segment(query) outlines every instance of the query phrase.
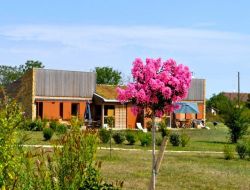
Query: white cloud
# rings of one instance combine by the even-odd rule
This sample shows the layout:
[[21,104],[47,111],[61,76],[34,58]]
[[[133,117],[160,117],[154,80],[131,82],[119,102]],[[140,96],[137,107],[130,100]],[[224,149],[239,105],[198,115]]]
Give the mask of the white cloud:
[[129,46],[136,46],[143,48],[165,51],[176,51],[189,54],[196,54],[209,55],[214,54],[218,56],[224,56],[233,53],[239,54],[250,53],[250,36],[241,34],[227,32],[186,28],[172,28],[152,27],[140,26],[136,27],[96,26],[59,26],[37,25],[28,25],[24,26],[16,26],[0,28],[0,34],[10,40],[23,41],[44,42],[57,44],[71,48],[78,48],[86,51],[109,52],[113,52],[120,48],[125,48]]
[[[205,77],[207,80],[208,94],[210,95],[215,92],[224,90],[229,91],[233,88],[228,81],[232,81],[233,74],[237,71],[247,72],[250,68],[250,35],[246,34],[237,33],[214,30],[197,29],[197,27],[191,28],[171,28],[152,26],[82,26],[62,25],[58,26],[54,25],[21,25],[17,26],[0,27],[0,64],[12,63],[16,65],[22,64],[24,60],[31,59],[37,59],[43,61],[48,68],[58,68],[74,70],[89,70],[101,65],[108,65],[128,74],[131,67],[132,60],[136,57],[160,57],[165,58],[172,57],[190,66],[191,70],[195,72],[197,77]],[[245,91],[250,91],[246,84],[241,88]],[[246,73],[246,81],[250,80],[248,73]],[[217,79],[222,76],[221,80]]]

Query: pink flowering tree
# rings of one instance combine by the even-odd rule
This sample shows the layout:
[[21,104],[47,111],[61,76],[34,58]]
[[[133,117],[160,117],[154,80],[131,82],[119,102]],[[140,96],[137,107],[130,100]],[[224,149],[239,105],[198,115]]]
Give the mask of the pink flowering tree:
[[162,117],[166,113],[171,113],[178,107],[176,103],[186,97],[190,86],[191,78],[191,74],[188,67],[181,64],[178,65],[172,58],[166,61],[162,61],[161,59],[153,59],[147,58],[145,65],[139,57],[133,63],[132,74],[134,82],[128,84],[126,89],[117,88],[118,94],[118,99],[121,103],[130,102],[134,105],[133,110],[135,114],[141,111],[150,110],[147,114],[147,116],[151,117],[153,122],[152,134],[153,144],[152,184],[151,190],[155,188],[155,176],[156,172],[155,155],[155,117]]

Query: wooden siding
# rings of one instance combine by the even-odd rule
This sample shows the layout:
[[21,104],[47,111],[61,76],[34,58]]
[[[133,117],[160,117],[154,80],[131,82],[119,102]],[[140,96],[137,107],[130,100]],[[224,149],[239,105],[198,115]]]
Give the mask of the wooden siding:
[[54,70],[40,69],[36,69],[35,72],[36,84],[35,95],[38,96],[62,97],[77,97],[92,98],[94,91],[95,93],[96,79],[96,74],[93,72],[82,72],[70,71]]
[[183,99],[185,100],[205,101],[203,100],[205,100],[205,79],[192,79],[191,84],[191,86],[189,90],[187,98]]

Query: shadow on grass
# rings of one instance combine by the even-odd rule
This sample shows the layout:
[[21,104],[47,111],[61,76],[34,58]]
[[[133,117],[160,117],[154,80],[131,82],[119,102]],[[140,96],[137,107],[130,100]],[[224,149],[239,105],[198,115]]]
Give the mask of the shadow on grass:
[[218,141],[195,141],[198,142],[203,143],[216,144],[222,144],[223,145],[230,144],[232,143]]

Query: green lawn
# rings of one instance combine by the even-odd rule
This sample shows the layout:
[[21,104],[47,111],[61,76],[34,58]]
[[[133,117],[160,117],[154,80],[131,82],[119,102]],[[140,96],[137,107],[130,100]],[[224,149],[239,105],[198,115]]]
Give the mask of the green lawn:
[[[250,163],[246,160],[237,160],[237,159],[228,161],[223,159],[223,155],[208,155],[189,153],[166,153],[159,174],[157,177],[157,182],[156,189],[160,190],[171,189],[177,190],[180,189],[211,189],[215,190],[246,189],[250,189]],[[150,179],[151,161],[151,153],[147,151],[112,151],[112,158],[109,157],[109,151],[99,150],[97,159],[102,161],[102,169],[101,167],[102,175],[105,180],[114,182],[117,180],[124,181],[124,189],[146,189]]]
[[[223,158],[224,154],[215,154],[193,153],[187,152],[185,153],[169,152],[166,153],[158,176],[157,177],[157,190],[174,189],[174,190],[183,189],[212,189],[210,190],[250,189],[250,161],[246,160],[240,160],[237,158],[228,161]],[[152,147],[142,147],[138,144],[130,146],[125,143],[121,145],[117,145],[112,142],[112,147],[115,147],[131,149],[140,149],[142,150],[130,151],[112,150],[112,157],[109,156],[109,150],[98,150],[97,155],[97,160],[102,161],[102,166],[101,170],[104,180],[109,182],[124,181],[124,189],[147,189],[150,177],[151,163],[151,152],[147,151]],[[168,143],[167,150],[183,150],[206,151],[223,151],[224,146],[228,141],[228,128],[223,125],[220,125],[216,128],[210,125],[211,130],[199,129],[190,129],[172,130],[172,132],[187,133],[191,138],[190,144],[186,147],[174,147]],[[59,138],[55,133],[51,141],[43,141],[42,132],[33,132],[27,131],[26,134],[31,138],[24,144],[53,144],[53,141]],[[109,144],[100,144],[101,147],[109,147]]]
[[[214,127],[210,125],[211,130],[201,129],[184,129],[174,130],[176,129],[171,130],[172,134],[174,132],[183,133],[187,133],[191,138],[189,145],[186,147],[174,147],[169,143],[168,142],[167,150],[184,150],[189,151],[187,150],[194,151],[223,151],[224,145],[228,143],[228,129],[227,127],[223,125],[219,125],[218,127]],[[42,132],[28,131],[24,132],[31,138],[24,144],[35,144],[39,145],[43,144],[47,145],[48,144],[53,144],[53,140],[54,142],[59,136],[55,134],[54,135],[51,141],[44,141]],[[126,142],[121,145],[116,145],[113,141],[112,143],[112,147],[120,148],[139,149],[151,149],[151,147],[144,147],[140,146],[140,143],[138,142],[134,145],[128,145]],[[109,144],[100,144],[101,147],[109,147]],[[159,133],[156,135],[160,135]]]

